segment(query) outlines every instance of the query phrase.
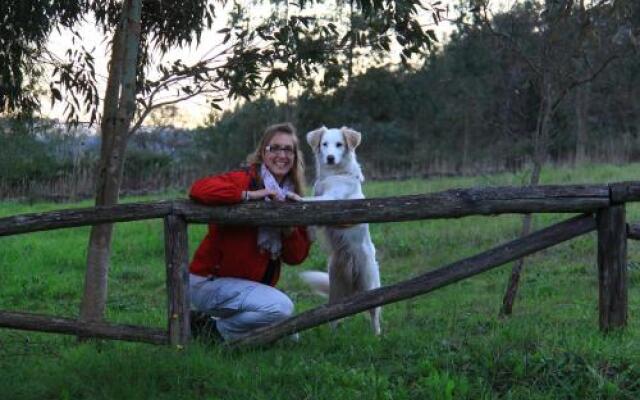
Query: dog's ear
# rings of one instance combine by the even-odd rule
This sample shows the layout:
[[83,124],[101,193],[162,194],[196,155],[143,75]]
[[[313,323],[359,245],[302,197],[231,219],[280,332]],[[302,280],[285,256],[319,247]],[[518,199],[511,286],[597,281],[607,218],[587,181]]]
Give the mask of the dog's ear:
[[341,130],[345,137],[349,148],[351,150],[355,149],[361,142],[361,133],[351,129],[347,127],[342,127]]
[[319,145],[319,143],[324,132],[328,129],[324,126],[322,126],[322,127],[313,131],[308,132],[306,136],[307,142],[311,148],[315,150]]

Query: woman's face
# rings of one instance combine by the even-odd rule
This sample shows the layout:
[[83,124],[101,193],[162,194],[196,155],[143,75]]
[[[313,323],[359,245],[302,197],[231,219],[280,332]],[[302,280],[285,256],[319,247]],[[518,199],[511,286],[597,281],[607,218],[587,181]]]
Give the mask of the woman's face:
[[293,138],[291,135],[283,133],[277,133],[270,141],[263,151],[263,159],[265,165],[278,181],[282,181],[293,167],[295,158],[295,148]]

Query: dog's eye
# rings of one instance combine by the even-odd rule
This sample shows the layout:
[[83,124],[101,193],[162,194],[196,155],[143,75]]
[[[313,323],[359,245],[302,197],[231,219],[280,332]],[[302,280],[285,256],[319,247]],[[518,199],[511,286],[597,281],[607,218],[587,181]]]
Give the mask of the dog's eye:
[[325,143],[322,143],[323,147],[327,147],[328,143],[327,142],[323,142]]
[[336,144],[336,147],[340,148],[341,146],[342,148],[342,142],[341,144],[340,142]]

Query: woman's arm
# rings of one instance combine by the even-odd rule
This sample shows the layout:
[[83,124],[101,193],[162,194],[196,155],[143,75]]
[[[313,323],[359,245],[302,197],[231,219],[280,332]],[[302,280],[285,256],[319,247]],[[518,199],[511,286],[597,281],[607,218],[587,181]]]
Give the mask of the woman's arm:
[[239,171],[234,171],[219,175],[211,176],[197,180],[192,186],[189,193],[190,198],[195,201],[205,204],[232,204],[250,200],[257,200],[275,196],[275,191],[267,189],[261,189],[254,191],[249,191],[248,189],[251,177],[249,172],[241,170]]
[[238,203],[243,200],[244,193],[249,185],[250,176],[248,172],[240,170],[203,178],[196,181],[192,186],[188,194],[192,200],[205,204],[229,204]]

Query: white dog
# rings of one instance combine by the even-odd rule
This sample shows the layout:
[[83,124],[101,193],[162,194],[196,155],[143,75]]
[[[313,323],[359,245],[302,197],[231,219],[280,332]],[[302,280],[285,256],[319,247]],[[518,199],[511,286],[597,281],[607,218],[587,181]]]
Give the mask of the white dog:
[[[330,304],[338,302],[345,298],[358,292],[370,290],[380,287],[379,269],[375,254],[375,248],[371,240],[368,223],[346,226],[326,226],[325,232],[330,251],[328,262],[328,274],[317,271],[308,271],[301,274],[302,279],[318,293],[328,295]],[[361,184],[364,179],[354,151],[361,141],[360,133],[345,127],[338,129],[329,129],[323,127],[307,134],[307,141],[314,151],[316,162],[316,181],[314,185],[314,197],[304,197],[305,201],[364,199]],[[370,310],[372,329],[377,336],[381,333],[380,321],[381,313],[380,306]]]

